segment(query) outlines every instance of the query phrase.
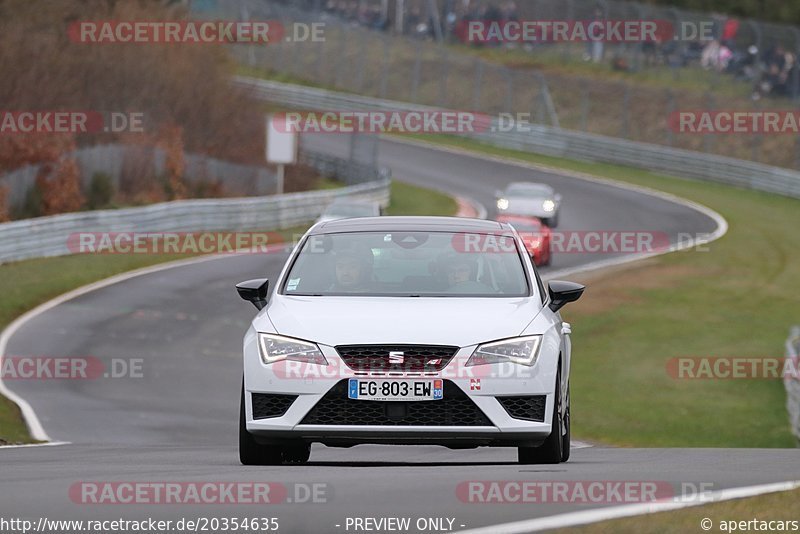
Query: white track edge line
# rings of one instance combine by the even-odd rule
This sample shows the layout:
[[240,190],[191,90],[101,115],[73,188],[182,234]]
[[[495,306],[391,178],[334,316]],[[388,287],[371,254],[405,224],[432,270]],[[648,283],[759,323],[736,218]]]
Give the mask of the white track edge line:
[[[173,261],[146,267],[123,273],[79,287],[43,303],[13,320],[0,334],[0,369],[10,339],[26,322],[65,302],[94,291],[138,277],[178,267],[197,264],[236,255],[237,254],[217,254]],[[47,433],[37,415],[30,404],[22,397],[9,389],[3,381],[0,373],[0,393],[19,407],[30,434],[34,440],[61,445],[69,442],[54,442]],[[273,250],[283,249],[286,245],[282,244],[277,246]],[[15,448],[21,445],[10,445]],[[26,444],[35,446],[40,444]],[[267,252],[273,251],[268,248]]]
[[60,441],[49,441],[51,442],[40,443],[26,444],[22,444],[0,445],[0,451],[7,449],[28,448],[59,446],[64,445],[68,445],[72,442]]
[[712,504],[723,501],[738,499],[772,493],[787,491],[800,488],[800,480],[789,481],[726,489],[706,494],[703,499],[682,500],[678,497],[674,499],[644,503],[636,503],[604,508],[586,510],[561,514],[539,518],[458,531],[462,534],[522,534],[538,531],[569,527],[610,520],[669,511],[698,506]]

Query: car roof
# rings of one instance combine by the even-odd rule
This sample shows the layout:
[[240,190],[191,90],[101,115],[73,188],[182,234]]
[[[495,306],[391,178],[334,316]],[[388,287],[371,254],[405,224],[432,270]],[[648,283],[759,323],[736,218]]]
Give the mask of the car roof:
[[314,235],[334,233],[367,231],[393,231],[397,232],[426,231],[455,232],[509,232],[509,226],[498,222],[481,219],[452,217],[418,216],[383,216],[379,217],[367,217],[320,222],[310,230],[310,234]]

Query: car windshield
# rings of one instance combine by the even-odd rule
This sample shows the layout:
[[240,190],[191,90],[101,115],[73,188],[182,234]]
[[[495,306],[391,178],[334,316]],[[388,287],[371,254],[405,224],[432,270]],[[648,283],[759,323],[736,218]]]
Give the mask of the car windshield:
[[533,184],[512,184],[507,188],[506,193],[509,196],[548,196],[552,194],[552,190],[549,186]]
[[510,235],[438,232],[362,232],[318,235],[310,236],[304,244],[283,283],[283,293],[287,295],[303,295],[324,296],[333,295],[373,296],[512,297],[529,296],[530,290],[516,242]]

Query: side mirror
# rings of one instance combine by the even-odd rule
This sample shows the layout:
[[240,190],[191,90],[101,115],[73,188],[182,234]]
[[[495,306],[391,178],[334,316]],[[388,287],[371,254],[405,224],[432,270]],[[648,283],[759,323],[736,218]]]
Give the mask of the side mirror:
[[254,279],[252,280],[245,281],[236,285],[237,292],[242,299],[252,302],[259,311],[266,306],[268,293],[269,283],[269,279]]
[[585,286],[577,283],[566,281],[559,281],[555,280],[548,283],[548,290],[551,301],[549,307],[552,311],[556,312],[568,303],[576,301],[581,297],[585,289]]

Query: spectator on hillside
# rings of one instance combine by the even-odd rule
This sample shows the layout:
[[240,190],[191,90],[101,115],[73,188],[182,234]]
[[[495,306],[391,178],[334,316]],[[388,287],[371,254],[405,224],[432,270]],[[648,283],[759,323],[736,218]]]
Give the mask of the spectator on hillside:
[[740,23],[737,19],[729,18],[724,23],[722,32],[721,41],[728,44],[730,48],[733,48],[733,44],[737,35]]
[[[591,40],[587,42],[587,47],[584,56],[584,61],[591,61],[595,63],[602,61],[604,52],[604,42],[601,40]],[[606,17],[603,9],[598,5],[594,11],[594,21],[604,21]]]
[[701,66],[705,69],[713,69],[719,72],[725,70],[733,55],[732,50],[715,39],[705,46],[701,54]]
[[764,56],[764,61],[765,69],[760,80],[757,84],[752,99],[757,100],[763,96],[786,95],[790,94],[791,90],[792,71],[797,68],[795,55],[785,50],[781,45],[777,45],[767,50]]

